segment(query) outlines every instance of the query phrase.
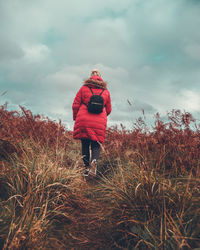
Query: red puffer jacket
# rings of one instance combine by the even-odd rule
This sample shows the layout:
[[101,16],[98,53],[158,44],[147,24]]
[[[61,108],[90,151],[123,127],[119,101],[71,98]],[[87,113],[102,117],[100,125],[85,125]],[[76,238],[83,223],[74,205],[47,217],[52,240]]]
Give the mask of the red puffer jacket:
[[[73,120],[75,120],[73,135],[73,139],[81,139],[85,138],[89,139],[103,143],[105,139],[105,135],[107,123],[107,117],[111,112],[111,101],[110,94],[106,87],[107,84],[105,82],[96,80],[89,78],[84,84],[77,93],[72,106],[73,112]],[[104,106],[103,112],[99,114],[95,114],[89,113],[86,106],[82,102],[86,103],[87,105],[89,101],[92,94],[89,88],[92,88],[93,92],[98,95],[102,92],[102,88],[106,88],[105,89],[102,94],[104,101]]]

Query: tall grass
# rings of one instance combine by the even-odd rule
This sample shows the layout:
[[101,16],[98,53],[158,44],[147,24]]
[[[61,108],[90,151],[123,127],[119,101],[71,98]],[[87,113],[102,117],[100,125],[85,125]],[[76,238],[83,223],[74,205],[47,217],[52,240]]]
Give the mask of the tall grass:
[[[122,126],[121,131],[114,127],[108,129],[105,143],[98,164],[98,176],[95,180],[82,178],[82,160],[80,156],[80,144],[72,139],[72,133],[64,128],[62,124],[51,121],[47,118],[33,115],[30,111],[21,107],[21,112],[9,112],[4,104],[0,110],[0,139],[9,143],[12,148],[8,153],[2,151],[0,162],[0,248],[5,249],[144,249],[196,249],[200,247],[199,237],[200,233],[200,200],[199,196],[200,188],[199,177],[200,141],[199,126],[190,114],[174,110],[168,114],[169,119],[167,123],[162,122],[157,113],[153,130],[149,131],[143,120],[139,119],[132,130],[128,131]],[[192,122],[195,129],[189,128]]]
[[141,248],[142,249],[185,249],[193,249],[198,241],[200,231],[199,218],[200,211],[199,206],[199,189],[198,185],[199,179],[191,175],[185,177],[173,178],[157,172],[153,170],[149,171],[140,166],[135,165],[135,163],[130,161],[128,164],[119,166],[112,171],[112,176],[104,177],[101,184],[96,190],[99,194],[99,201],[104,201],[109,211],[106,218],[112,220],[111,234],[113,238],[113,246],[123,249]]

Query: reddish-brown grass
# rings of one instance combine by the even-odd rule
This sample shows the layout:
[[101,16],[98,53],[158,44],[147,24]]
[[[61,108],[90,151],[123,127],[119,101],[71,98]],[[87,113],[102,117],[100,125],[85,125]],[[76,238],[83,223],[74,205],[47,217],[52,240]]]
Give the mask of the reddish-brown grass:
[[116,127],[108,128],[106,138],[98,164],[98,177],[94,180],[85,180],[82,176],[82,160],[80,154],[80,144],[72,139],[72,132],[67,130],[60,121],[58,123],[47,118],[37,115],[33,115],[31,111],[21,107],[21,111],[8,111],[6,105],[0,107],[0,138],[2,142],[0,165],[0,247],[4,249],[143,249],[192,249],[200,247],[199,239],[200,227],[199,217],[200,191],[199,177],[200,141],[200,128],[190,113],[173,110],[168,114],[168,122],[161,122],[160,115],[156,114],[154,127],[149,129],[142,118],[138,119],[132,130],[126,130],[122,125],[120,129]]

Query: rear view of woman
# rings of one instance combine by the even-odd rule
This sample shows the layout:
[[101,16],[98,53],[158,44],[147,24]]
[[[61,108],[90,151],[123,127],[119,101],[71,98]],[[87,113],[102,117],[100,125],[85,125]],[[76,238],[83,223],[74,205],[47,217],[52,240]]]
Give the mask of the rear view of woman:
[[[85,170],[84,175],[86,176],[91,175],[96,176],[97,166],[97,161],[99,157],[100,153],[100,144],[104,142],[105,138],[105,134],[107,125],[107,117],[111,112],[111,101],[110,94],[107,88],[107,83],[102,80],[100,72],[95,68],[91,73],[91,77],[87,80],[84,83],[77,93],[72,106],[73,112],[73,120],[75,121],[73,135],[73,139],[81,139],[82,149],[82,153]],[[92,153],[90,158],[90,147]]]

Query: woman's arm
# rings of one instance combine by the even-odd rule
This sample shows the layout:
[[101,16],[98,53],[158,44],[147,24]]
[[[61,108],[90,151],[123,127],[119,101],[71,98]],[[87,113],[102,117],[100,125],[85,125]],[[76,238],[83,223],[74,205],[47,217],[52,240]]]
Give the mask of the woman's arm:
[[73,116],[73,120],[76,120],[76,117],[78,112],[81,105],[82,97],[82,88],[80,88],[76,95],[76,97],[74,99],[73,106],[72,104]]
[[112,109],[111,104],[111,99],[109,91],[108,92],[108,97],[107,101],[105,105],[107,116],[111,113]]

